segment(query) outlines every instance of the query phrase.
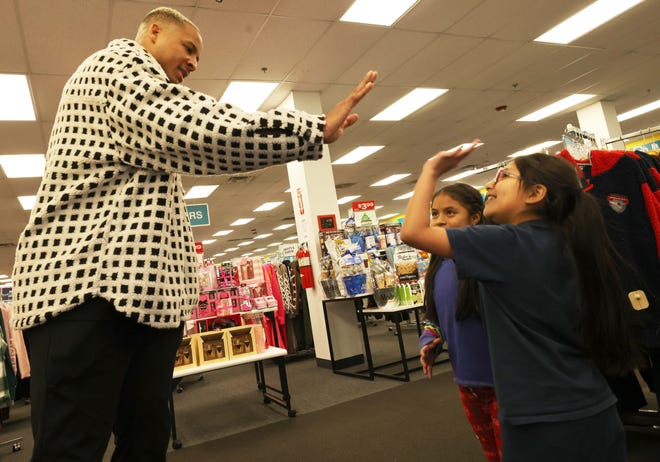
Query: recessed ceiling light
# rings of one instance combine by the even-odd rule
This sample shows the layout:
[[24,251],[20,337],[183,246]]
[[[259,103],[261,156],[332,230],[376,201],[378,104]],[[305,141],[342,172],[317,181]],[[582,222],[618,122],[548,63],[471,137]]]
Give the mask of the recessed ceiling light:
[[331,163],[337,165],[354,164],[383,148],[385,146],[359,146],[340,158]]
[[230,224],[230,226],[239,226],[244,225],[254,220],[254,218],[241,218],[237,220]]
[[13,155],[0,155],[0,164],[7,178],[19,178],[42,177],[45,169],[45,156],[42,154],[17,154]]
[[279,84],[272,82],[230,82],[226,90],[220,99],[220,103],[227,103],[237,106],[247,112],[253,112],[257,110]]
[[263,204],[257,208],[253,210],[254,212],[267,211],[273,210],[275,208],[283,204],[285,202],[278,201],[280,202],[267,202]]
[[549,140],[523,149],[507,156],[511,158],[519,157],[536,153],[540,152],[544,149],[561,143],[561,141]]
[[386,26],[390,26],[406,13],[418,0],[356,0],[340,19],[340,21]]
[[287,229],[296,225],[293,223],[289,223],[291,224],[283,224],[278,226],[272,229],[275,230],[282,230]]
[[394,198],[393,200],[402,200],[409,199],[413,194],[412,190],[411,192],[405,194]]
[[406,177],[410,176],[410,174],[395,174],[381,180],[375,183],[370,185],[371,186],[384,186],[389,185],[402,179]]
[[188,191],[184,197],[184,200],[197,199],[201,198],[205,198],[209,196],[217,189],[219,185],[200,185],[198,186],[194,186]]
[[220,231],[219,231],[212,235],[215,237],[218,237],[227,235],[233,232],[235,230],[222,230]]
[[31,210],[34,206],[36,204],[37,196],[35,195],[33,196],[18,196],[18,199],[20,203],[24,210]]
[[0,74],[0,120],[7,121],[35,121],[36,119],[30,91],[26,76],[18,74]]
[[567,44],[605,23],[643,1],[644,0],[598,0],[556,26],[535,39],[535,41],[562,44]]
[[523,117],[516,120],[520,122],[533,122],[538,121],[574,106],[595,96],[591,94],[575,94],[555,102]]
[[345,196],[337,200],[337,204],[341,205],[352,201],[362,196],[358,195],[354,195],[352,196]]
[[447,89],[425,88],[416,88],[370,119],[373,121],[399,121],[420,108],[426,105],[448,91]]
[[644,105],[632,110],[628,111],[617,116],[619,122],[627,120],[657,109],[660,108],[660,100]]

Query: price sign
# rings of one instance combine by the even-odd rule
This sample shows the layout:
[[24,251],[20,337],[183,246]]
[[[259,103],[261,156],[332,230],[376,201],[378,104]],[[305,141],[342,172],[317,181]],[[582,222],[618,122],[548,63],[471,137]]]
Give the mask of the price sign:
[[352,203],[352,210],[355,211],[364,211],[375,210],[375,202],[372,200],[367,200],[365,201],[357,201]]
[[363,227],[378,226],[378,220],[375,211],[375,201],[371,200],[366,200],[364,201],[357,201],[352,203],[352,208],[355,221],[356,227]]

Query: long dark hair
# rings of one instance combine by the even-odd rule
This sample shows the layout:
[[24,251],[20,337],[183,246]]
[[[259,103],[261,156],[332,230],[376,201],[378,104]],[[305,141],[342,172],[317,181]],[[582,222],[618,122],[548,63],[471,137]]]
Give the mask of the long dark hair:
[[537,211],[541,218],[555,226],[569,244],[577,266],[582,303],[580,326],[586,352],[606,375],[619,375],[630,371],[639,365],[641,356],[627,319],[627,311],[632,310],[621,287],[617,274],[617,267],[622,261],[609,238],[599,204],[593,196],[583,191],[575,168],[567,161],[558,157],[542,154],[534,154],[518,158],[514,161],[522,178],[522,188],[542,184],[546,189],[546,196]]
[[[471,186],[463,183],[455,183],[439,189],[433,196],[432,201],[440,194],[446,194],[466,208],[470,216],[476,215],[480,218],[478,224],[483,223],[483,215],[484,203],[480,192]],[[479,316],[479,294],[476,280],[468,279],[462,279],[459,283],[456,312],[455,317],[459,321],[475,316]],[[425,316],[427,320],[437,325],[439,324],[433,295],[434,287],[434,280],[443,258],[432,254],[424,280],[425,294]]]

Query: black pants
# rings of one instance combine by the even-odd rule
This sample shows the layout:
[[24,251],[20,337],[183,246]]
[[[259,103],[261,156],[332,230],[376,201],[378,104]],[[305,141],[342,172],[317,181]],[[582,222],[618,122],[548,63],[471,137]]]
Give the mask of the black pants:
[[100,298],[96,298],[25,332],[31,364],[31,413],[34,442],[33,462],[78,461],[102,461],[111,433],[115,434],[115,448],[112,461],[164,461],[170,434],[169,400],[175,354],[181,340],[182,328],[158,329],[139,324],[116,312],[112,304]]
[[626,448],[625,433],[615,406],[612,406],[593,416],[573,421],[536,423],[524,425],[501,424],[502,450],[502,462],[626,462]]

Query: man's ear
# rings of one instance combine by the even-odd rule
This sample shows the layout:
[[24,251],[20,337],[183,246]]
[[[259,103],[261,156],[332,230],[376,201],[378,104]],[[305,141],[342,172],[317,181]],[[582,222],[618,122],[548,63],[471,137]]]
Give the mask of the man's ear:
[[536,184],[529,187],[526,191],[526,196],[525,200],[526,204],[530,205],[534,205],[538,204],[544,200],[547,194],[547,189],[545,185],[540,184]]
[[476,213],[470,216],[470,225],[474,226],[474,225],[478,224],[482,217],[483,216],[479,213]]
[[152,23],[149,27],[148,32],[149,40],[153,43],[155,43],[158,36],[161,31],[161,30],[160,26],[156,23]]

